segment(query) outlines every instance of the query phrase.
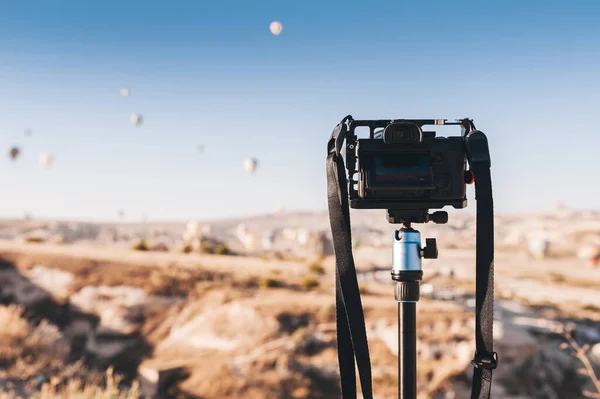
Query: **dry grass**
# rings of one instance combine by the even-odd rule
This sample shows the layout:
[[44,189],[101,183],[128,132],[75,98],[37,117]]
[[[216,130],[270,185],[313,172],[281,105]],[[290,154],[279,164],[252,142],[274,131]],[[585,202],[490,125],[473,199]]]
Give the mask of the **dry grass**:
[[0,307],[0,364],[2,368],[0,376],[6,373],[21,378],[29,378],[40,374],[51,375],[59,371],[63,368],[69,349],[58,328],[44,320],[33,328],[23,317],[23,309],[14,305]]
[[[8,378],[29,381],[26,385],[13,391],[5,392],[0,389],[0,399],[17,399],[21,398],[40,399],[93,399],[131,399],[139,397],[137,385],[133,385],[129,390],[121,392],[118,388],[121,382],[120,378],[113,375],[112,368],[107,371],[105,378],[97,378],[88,384],[83,384],[76,378],[70,377],[66,383],[62,383],[66,375],[74,376],[73,368],[80,372],[85,372],[80,365],[65,365],[69,349],[58,328],[44,320],[34,327],[23,317],[23,309],[17,305],[0,306],[0,363],[1,367],[0,378]],[[41,376],[54,376],[49,381],[36,388],[35,380]],[[28,392],[23,396],[23,390]]]
[[600,382],[587,355],[590,348],[589,345],[580,346],[572,336],[570,331],[566,330],[563,333],[563,337],[565,338],[566,342],[561,345],[561,348],[566,349],[571,349],[571,355],[578,359],[583,364],[584,368],[577,370],[580,374],[588,376],[592,383],[596,392],[583,391],[584,396],[590,398],[600,399]]
[[[40,390],[31,394],[27,394],[27,398],[34,399],[131,399],[138,399],[140,395],[137,383],[135,383],[128,389],[124,389],[118,388],[121,380],[118,376],[113,376],[113,369],[108,369],[106,373],[106,384],[101,384],[98,382],[85,385],[76,380],[72,380],[64,385],[60,385],[55,382],[46,383],[42,385]],[[0,399],[19,399],[23,397],[13,392],[0,392]]]

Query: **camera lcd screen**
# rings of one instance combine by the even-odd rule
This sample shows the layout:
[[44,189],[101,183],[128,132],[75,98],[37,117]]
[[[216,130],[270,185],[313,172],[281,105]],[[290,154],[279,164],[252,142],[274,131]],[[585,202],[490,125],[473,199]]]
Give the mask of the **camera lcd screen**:
[[404,186],[417,187],[431,187],[430,160],[426,154],[390,154],[388,155],[378,155],[371,160],[373,161],[369,182],[369,186],[389,186],[400,187]]

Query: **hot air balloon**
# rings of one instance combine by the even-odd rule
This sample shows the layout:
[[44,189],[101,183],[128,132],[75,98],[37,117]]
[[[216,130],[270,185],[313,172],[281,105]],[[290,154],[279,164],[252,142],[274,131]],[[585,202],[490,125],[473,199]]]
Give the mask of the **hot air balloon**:
[[549,240],[544,237],[535,237],[530,239],[528,245],[529,254],[537,259],[545,259],[548,255],[550,244]]
[[205,148],[204,145],[199,145],[198,147],[198,151],[201,153],[203,153]]
[[142,116],[135,113],[133,113],[130,117],[130,121],[132,125],[137,126],[141,125],[142,121]]
[[577,254],[580,260],[584,261],[588,266],[592,267],[596,267],[600,262],[600,243],[587,243],[579,249]]
[[125,215],[125,211],[121,209],[121,210],[118,211],[118,218],[122,220],[123,218],[124,220]]
[[264,234],[263,235],[261,239],[261,245],[263,249],[268,250],[272,249],[275,239],[275,232],[271,231]]
[[24,131],[25,136],[30,137],[32,134],[32,130],[30,128],[26,128]]
[[245,161],[244,162],[244,167],[248,172],[253,173],[254,173],[258,164],[258,160],[256,158],[252,158]]
[[50,167],[54,162],[54,158],[52,154],[48,154],[44,153],[45,154],[41,154],[39,159],[42,164],[47,167]]
[[18,157],[20,155],[21,151],[18,146],[12,146],[9,151],[9,155],[12,161],[15,161]]
[[123,97],[128,97],[130,94],[130,90],[128,88],[124,88],[120,90],[120,95]]
[[270,30],[273,35],[277,36],[282,32],[283,28],[281,23],[277,21],[275,21],[270,24]]
[[302,229],[297,232],[297,242],[302,246],[306,245],[308,242],[309,237],[310,233],[308,230]]

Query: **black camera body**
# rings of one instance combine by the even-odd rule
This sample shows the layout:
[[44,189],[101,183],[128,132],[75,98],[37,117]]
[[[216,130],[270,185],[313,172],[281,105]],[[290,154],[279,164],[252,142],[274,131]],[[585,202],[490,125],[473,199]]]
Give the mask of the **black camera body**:
[[[407,214],[450,206],[458,209],[467,207],[466,188],[470,173],[466,168],[467,163],[465,137],[471,129],[473,121],[466,119],[450,122],[444,119],[438,120],[405,119],[401,120],[349,120],[346,138],[346,166],[348,170],[350,207],[357,209],[388,209],[388,212]],[[436,137],[436,131],[423,131],[423,125],[459,125],[463,128],[461,136],[449,137]],[[354,129],[364,125],[370,128],[370,138],[358,138]]]

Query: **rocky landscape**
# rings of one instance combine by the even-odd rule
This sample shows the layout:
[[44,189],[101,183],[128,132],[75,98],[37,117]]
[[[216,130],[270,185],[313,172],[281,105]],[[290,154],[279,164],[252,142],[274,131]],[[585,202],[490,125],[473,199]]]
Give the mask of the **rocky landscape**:
[[[339,398],[339,379],[335,344],[334,265],[326,213],[281,213],[246,219],[191,223],[104,224],[34,220],[0,220],[0,391],[12,392],[5,397],[29,397],[41,389],[60,390],[74,382],[107,384],[106,370],[112,368],[123,380],[118,384],[123,395],[169,398]],[[595,268],[600,230],[600,212],[584,212],[558,208],[545,213],[496,217],[496,267],[495,348],[501,359],[494,376],[493,398],[598,398],[600,384],[595,376],[600,366],[600,271]],[[418,226],[424,237],[437,237],[440,259],[424,261],[423,297],[418,305],[418,358],[420,398],[469,398],[474,332],[475,221],[472,214],[453,212],[447,225]],[[376,398],[396,398],[397,392],[396,305],[389,276],[392,230],[381,212],[357,212],[352,215],[355,255],[367,321]]]

